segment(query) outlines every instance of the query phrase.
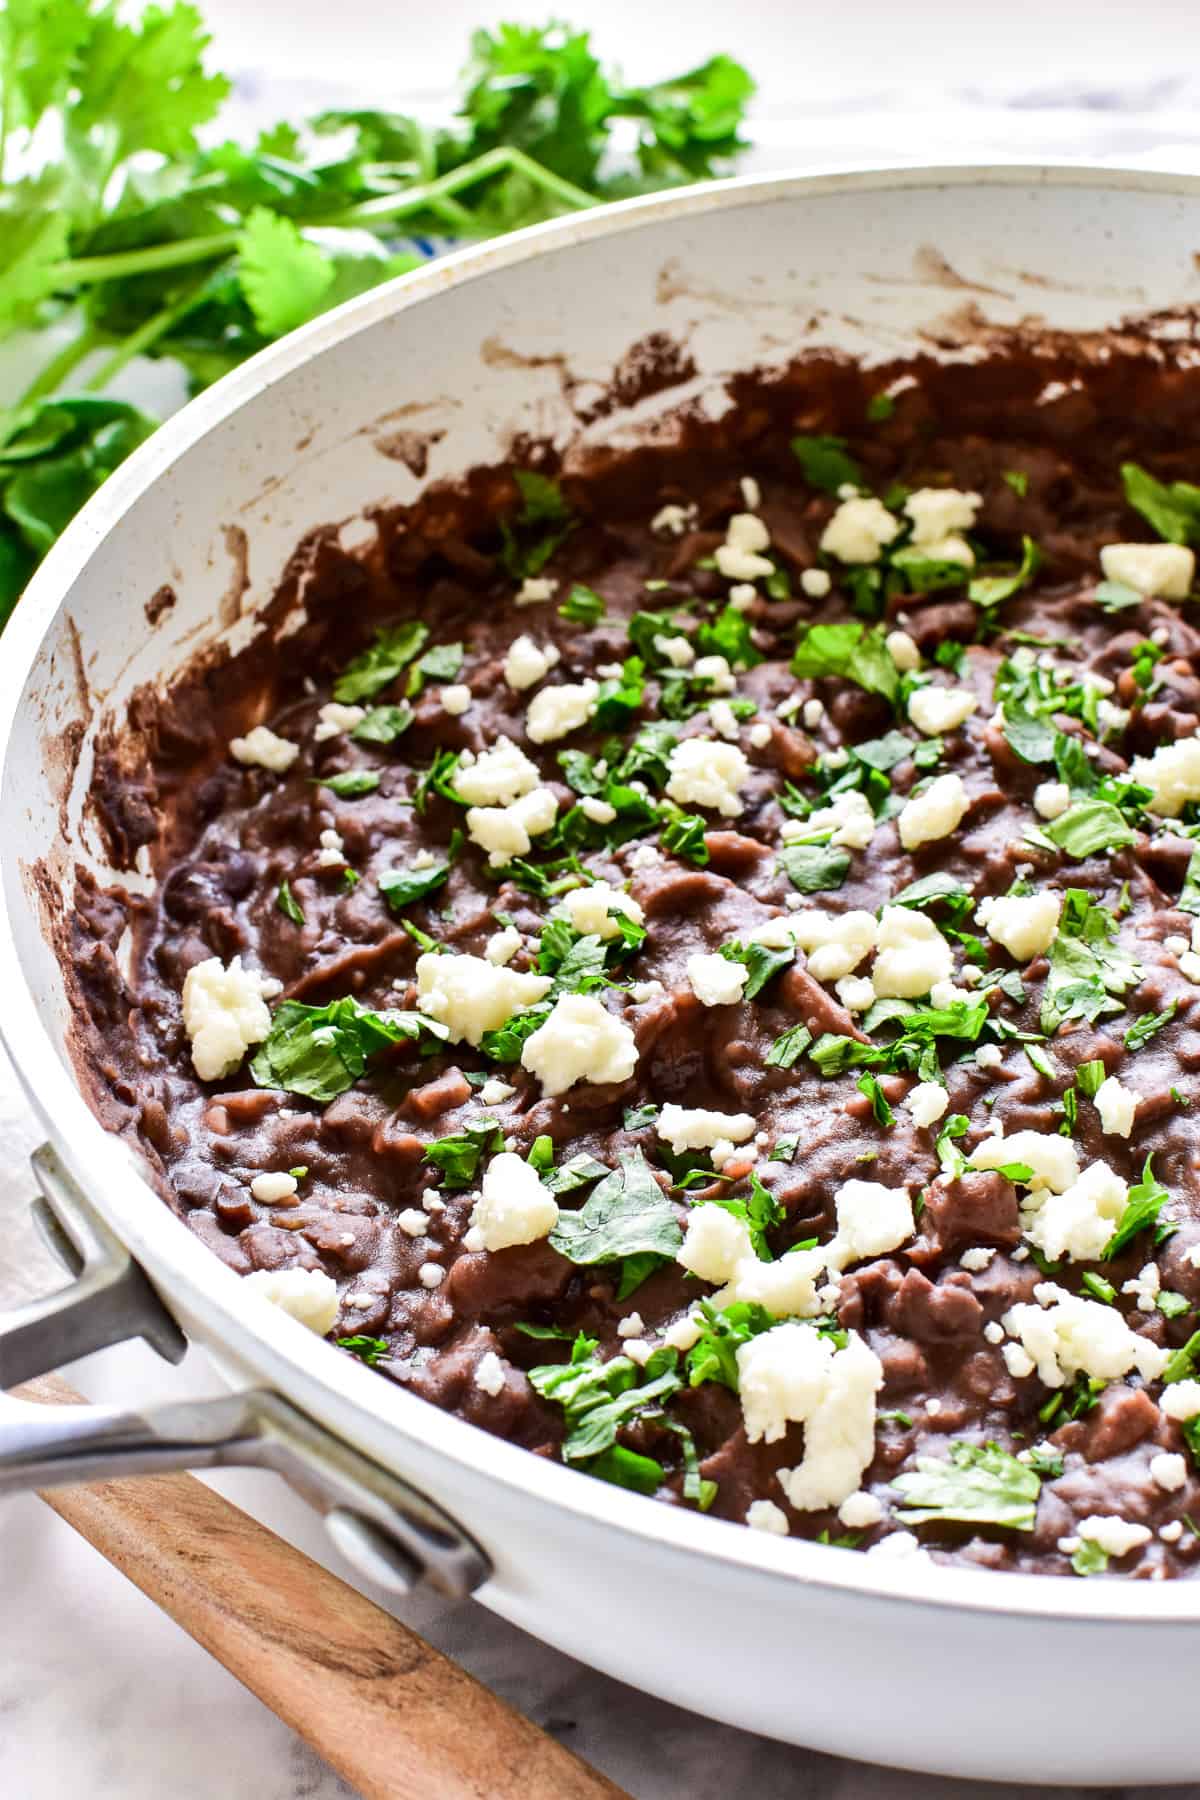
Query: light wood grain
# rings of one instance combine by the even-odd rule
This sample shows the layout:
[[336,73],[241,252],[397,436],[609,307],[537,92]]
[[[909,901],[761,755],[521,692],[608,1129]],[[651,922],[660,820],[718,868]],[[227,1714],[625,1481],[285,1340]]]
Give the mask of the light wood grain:
[[[393,1617],[199,1481],[186,1474],[61,1488],[41,1495],[45,1502],[277,1714],[368,1800],[629,1800],[624,1794]],[[21,1397],[48,1403],[78,1402],[79,1396],[57,1377],[47,1376],[18,1389]]]

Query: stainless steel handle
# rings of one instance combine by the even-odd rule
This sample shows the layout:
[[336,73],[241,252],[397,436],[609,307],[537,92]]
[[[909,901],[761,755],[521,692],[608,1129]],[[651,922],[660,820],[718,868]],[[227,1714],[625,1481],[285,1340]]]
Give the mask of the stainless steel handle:
[[[8,1395],[0,1399],[0,1494],[114,1477],[241,1465],[270,1468],[280,1473],[320,1511],[338,1548],[365,1576],[396,1592],[424,1583],[453,1598],[465,1597],[487,1579],[491,1566],[480,1545],[434,1502],[339,1439],[272,1392],[252,1390],[138,1410],[81,1406],[46,1407]],[[42,1197],[34,1208],[44,1235],[77,1276],[71,1287],[0,1318],[0,1387],[9,1387],[73,1358],[138,1335],[170,1361],[179,1362],[187,1343],[144,1275],[96,1214],[52,1151],[45,1147],[33,1159]]]

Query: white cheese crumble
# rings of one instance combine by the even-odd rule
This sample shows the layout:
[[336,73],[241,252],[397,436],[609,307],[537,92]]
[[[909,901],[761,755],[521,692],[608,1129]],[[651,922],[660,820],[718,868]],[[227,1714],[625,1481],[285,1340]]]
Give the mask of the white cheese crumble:
[[949,1105],[949,1097],[945,1088],[938,1082],[920,1082],[908,1092],[902,1103],[910,1112],[917,1127],[927,1127],[938,1122],[945,1114]]
[[1061,1388],[1079,1371],[1102,1380],[1114,1380],[1135,1368],[1147,1380],[1159,1379],[1170,1353],[1133,1331],[1116,1308],[1074,1295],[1045,1281],[1033,1289],[1039,1304],[1021,1303],[1011,1308],[1001,1320],[1009,1334],[1018,1338],[1046,1387]]
[[801,715],[804,726],[810,731],[815,729],[820,723],[825,714],[825,705],[819,698],[812,698],[804,702]]
[[996,1253],[995,1248],[980,1246],[967,1248],[959,1258],[960,1266],[972,1273],[982,1272],[988,1268]]
[[829,594],[832,584],[830,575],[825,569],[812,567],[802,571],[800,577],[801,590],[808,598],[823,598]]
[[1117,1076],[1108,1076],[1101,1084],[1095,1095],[1094,1100],[1103,1133],[1128,1138],[1132,1132],[1137,1106],[1141,1096],[1135,1091],[1124,1085]]
[[521,1065],[541,1081],[544,1093],[549,1097],[560,1095],[580,1080],[596,1084],[624,1082],[632,1075],[639,1057],[632,1029],[606,1009],[596,996],[570,994],[559,997],[545,1023],[527,1038],[522,1049]]
[[421,1264],[418,1270],[418,1280],[422,1286],[431,1291],[440,1286],[446,1277],[446,1269],[441,1265],[432,1261],[426,1261]]
[[653,637],[653,646],[658,654],[675,668],[689,667],[695,660],[695,651],[689,639],[682,635],[660,635]]
[[446,713],[452,716],[460,716],[468,710],[472,700],[472,695],[469,686],[460,683],[443,686],[440,690],[440,702]]
[[552,599],[557,589],[557,580],[551,577],[525,577],[515,597],[515,603],[519,606],[544,603]]
[[467,832],[472,841],[488,852],[491,866],[502,867],[514,858],[527,855],[532,847],[532,839],[553,827],[557,813],[557,802],[552,789],[536,788],[507,805],[499,806],[469,807],[466,816]]
[[915,998],[927,995],[936,983],[949,979],[953,968],[953,950],[933,920],[925,913],[906,907],[885,907],[879,923],[876,959],[871,973],[877,995],[889,998]]
[[978,700],[975,694],[963,686],[944,687],[931,684],[913,690],[908,701],[908,715],[912,723],[925,735],[937,736],[954,729],[963,724],[978,708]]
[[868,564],[878,561],[882,548],[891,543],[900,530],[899,522],[878,499],[857,496],[842,500],[823,531],[820,541],[820,549],[847,564]]
[[264,725],[253,728],[246,736],[232,739],[229,745],[230,753],[237,762],[246,766],[260,766],[272,772],[282,773],[289,769],[301,751],[298,745],[276,734]]
[[466,804],[478,806],[506,806],[539,786],[540,774],[536,764],[507,737],[500,737],[494,747],[474,758],[462,757],[453,777],[455,791]]
[[755,1134],[756,1122],[753,1116],[745,1113],[729,1114],[713,1110],[684,1108],[675,1103],[667,1103],[662,1109],[656,1122],[656,1131],[659,1138],[670,1144],[675,1155],[682,1155],[686,1150],[711,1148],[723,1138],[734,1144],[742,1144]]
[[637,924],[643,923],[645,915],[642,905],[630,895],[602,880],[586,887],[570,890],[551,911],[551,917],[564,917],[581,935],[596,935],[606,942],[620,935],[620,928],[613,915],[619,912]]
[[699,1340],[702,1335],[702,1325],[690,1313],[673,1322],[662,1334],[663,1342],[668,1346],[677,1350],[682,1354],[686,1354]]
[[708,714],[711,725],[718,735],[727,741],[736,741],[739,733],[738,721],[728,701],[720,700],[713,703],[708,709]]
[[910,851],[927,842],[943,838],[953,833],[961,822],[968,808],[968,798],[961,777],[954,771],[935,778],[927,788],[907,801],[899,814],[898,831],[903,848]]
[[322,742],[352,730],[365,719],[366,713],[363,707],[355,705],[345,705],[332,701],[321,706],[313,734],[314,742]]
[[693,804],[712,809],[730,817],[738,816],[743,809],[739,791],[750,775],[750,764],[739,746],[701,737],[690,737],[675,745],[670,754],[666,795],[681,805]]
[[1039,816],[1049,821],[1057,818],[1070,809],[1071,797],[1069,785],[1064,782],[1048,781],[1039,784],[1035,790],[1033,798],[1034,807]]
[[904,511],[913,524],[912,542],[916,547],[939,547],[950,534],[972,530],[983,499],[979,494],[950,488],[921,488],[908,495],[904,504]]
[[743,963],[730,961],[717,954],[698,954],[690,955],[687,962],[688,981],[694,993],[705,1006],[731,1005],[739,1002],[748,978],[748,970]]
[[884,1507],[876,1496],[864,1490],[858,1490],[847,1497],[838,1508],[839,1521],[849,1530],[859,1530],[868,1528],[880,1522],[884,1515]]
[[699,1204],[689,1212],[685,1225],[684,1238],[675,1258],[683,1267],[703,1280],[713,1283],[725,1283],[732,1280],[740,1264],[756,1258],[746,1225],[723,1208],[712,1204]]
[[747,612],[755,605],[759,598],[757,591],[752,585],[745,583],[736,584],[728,590],[727,603],[738,612]]
[[488,1106],[498,1105],[513,1095],[517,1090],[513,1085],[495,1077],[490,1077],[479,1090],[479,1097],[483,1105]]
[[521,947],[522,939],[520,931],[514,926],[506,926],[489,937],[485,945],[485,959],[498,966],[506,965]]
[[1189,801],[1200,799],[1200,737],[1192,736],[1160,747],[1149,757],[1134,757],[1129,773],[1132,780],[1151,789],[1153,798],[1147,803],[1149,810],[1162,817],[1177,817]]
[[911,673],[920,668],[922,659],[918,645],[908,632],[900,629],[889,632],[884,643],[897,669],[902,673]]
[[416,962],[418,1009],[446,1026],[450,1042],[466,1041],[477,1048],[485,1031],[499,1028],[514,1014],[542,1000],[553,984],[552,977],[519,973],[476,956],[423,953]]
[[765,721],[761,721],[752,724],[748,732],[748,740],[752,748],[759,750],[766,749],[771,742],[773,734],[770,724]]
[[586,795],[580,798],[579,805],[585,816],[597,824],[610,824],[617,816],[616,807],[596,796]]
[[865,1554],[892,1561],[903,1561],[909,1564],[925,1564],[936,1566],[930,1554],[922,1545],[914,1533],[904,1530],[897,1530],[890,1533],[868,1548]]
[[1126,1520],[1116,1515],[1091,1515],[1080,1522],[1077,1528],[1078,1537],[1094,1544],[1111,1556],[1119,1558],[1149,1541],[1153,1534],[1146,1526]]
[[861,1013],[867,1011],[875,1002],[878,997],[873,982],[870,978],[851,975],[842,978],[835,983],[835,992],[842,1005],[851,1013]]
[[744,506],[752,512],[757,510],[761,504],[761,490],[758,482],[754,476],[742,476],[739,483]]
[[722,694],[733,693],[736,688],[736,681],[727,658],[723,655],[716,654],[699,657],[693,667],[693,674],[699,679],[708,683],[713,691]]
[[876,945],[878,934],[877,922],[871,913],[858,909],[833,916],[818,907],[800,911],[790,922],[793,941],[805,952],[809,972],[819,981],[832,982],[852,973]]
[[1047,888],[1027,896],[986,897],[976,910],[976,918],[985,928],[990,938],[1008,951],[1017,961],[1027,962],[1046,951],[1056,936],[1061,912],[1061,896]]
[[182,992],[183,1024],[190,1040],[193,1065],[201,1080],[218,1080],[232,1073],[240,1064],[249,1048],[268,1037],[271,1021],[265,1001],[282,992],[282,983],[243,967],[240,956],[235,956],[226,968],[215,956],[195,965],[186,974]]
[[1200,1380],[1186,1379],[1166,1386],[1158,1402],[1160,1410],[1169,1418],[1180,1423],[1200,1415]]
[[747,1510],[745,1522],[750,1529],[785,1537],[789,1535],[789,1527],[787,1517],[783,1509],[771,1500],[761,1499],[752,1502]]
[[489,1350],[482,1356],[473,1373],[473,1383],[478,1389],[492,1398],[496,1398],[503,1392],[506,1382],[504,1365],[497,1353]]
[[1081,1178],[1077,1151],[1071,1140],[1056,1133],[1043,1133],[1032,1130],[1020,1130],[1008,1136],[994,1135],[985,1138],[972,1153],[971,1162],[973,1168],[987,1170],[1014,1164],[1025,1164],[1033,1172],[1027,1184],[1032,1191],[1047,1189],[1062,1194]]
[[264,1172],[254,1177],[250,1184],[250,1191],[255,1200],[265,1204],[279,1203],[294,1196],[298,1189],[297,1177],[285,1172]]
[[915,1228],[910,1194],[906,1188],[889,1188],[879,1183],[851,1178],[835,1194],[837,1232],[824,1252],[828,1268],[839,1271],[851,1263],[883,1255],[898,1247],[912,1236]]
[[560,652],[552,643],[540,648],[530,636],[520,635],[510,645],[503,667],[504,678],[508,686],[516,691],[521,691],[536,684],[560,661]]
[[415,1238],[426,1234],[429,1229],[429,1217],[421,1208],[406,1208],[397,1215],[396,1221],[401,1230],[408,1236]]
[[555,1198],[544,1186],[531,1166],[515,1153],[503,1150],[494,1156],[484,1173],[480,1194],[473,1206],[469,1227],[463,1241],[467,1250],[495,1252],[512,1246],[529,1244],[548,1235],[557,1222],[559,1209]]
[[563,684],[541,690],[530,703],[526,715],[526,733],[535,744],[556,741],[585,725],[594,711],[599,688],[595,681],[589,679],[577,684]]
[[675,537],[681,537],[688,531],[695,528],[697,520],[697,506],[692,503],[685,504],[667,503],[661,507],[651,520],[650,529],[657,534]]
[[810,839],[818,832],[832,831],[830,842],[833,846],[862,849],[869,845],[877,827],[874,814],[865,795],[860,790],[851,790],[835,798],[831,805],[817,809],[805,819],[785,821],[781,835],[785,843]]
[[733,515],[727,526],[725,543],[717,547],[714,556],[719,572],[728,579],[740,582],[750,582],[772,574],[775,566],[762,553],[770,547],[769,533],[761,519],[751,511]]
[[799,1511],[839,1505],[860,1488],[862,1476],[874,1456],[876,1395],[883,1381],[882,1365],[857,1332],[849,1332],[844,1350],[806,1325],[791,1323],[776,1326],[741,1346],[736,1356],[747,1441],[772,1443],[783,1437],[790,1422],[805,1425],[803,1458],[795,1468],[779,1471],[779,1481],[789,1502]]
[[[985,1071],[999,1068],[1004,1060],[999,1047],[993,1044],[986,1044],[978,1047],[974,1053],[974,1060],[978,1068]],[[943,1003],[935,998],[934,1004]]]
[[1186,598],[1192,586],[1195,572],[1195,557],[1192,548],[1170,543],[1119,543],[1105,546],[1100,551],[1101,568],[1107,580],[1125,584],[1144,596],[1178,600]]
[[345,844],[339,833],[335,829],[329,828],[321,831],[319,838],[320,847],[316,860],[318,867],[341,867],[345,862]]
[[1187,1465],[1184,1456],[1178,1453],[1160,1452],[1151,1457],[1148,1467],[1152,1480],[1167,1493],[1181,1490],[1187,1483]]
[[617,1335],[623,1339],[642,1336],[646,1329],[645,1324],[639,1312],[635,1311],[619,1321],[617,1327]]
[[1124,1210],[1128,1195],[1128,1184],[1103,1161],[1095,1161],[1062,1193],[1036,1197],[1033,1217],[1024,1216],[1026,1236],[1052,1262],[1065,1256],[1073,1260],[1099,1260]]
[[324,1271],[299,1268],[255,1271],[244,1277],[244,1283],[268,1301],[320,1336],[325,1336],[332,1328],[338,1315],[338,1298],[336,1284]]

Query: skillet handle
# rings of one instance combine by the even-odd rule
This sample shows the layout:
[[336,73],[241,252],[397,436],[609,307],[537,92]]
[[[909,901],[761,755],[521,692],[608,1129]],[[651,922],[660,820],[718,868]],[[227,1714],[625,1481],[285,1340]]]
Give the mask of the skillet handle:
[[[441,1507],[268,1390],[254,1389],[140,1410],[78,1406],[44,1407],[10,1395],[0,1398],[0,1493],[59,1487],[97,1479],[239,1465],[269,1468],[281,1474],[322,1514],[334,1543],[363,1576],[401,1593],[423,1583],[454,1599],[467,1597],[488,1578],[492,1569],[484,1550]],[[187,1343],[139,1268],[91,1208],[52,1151],[43,1147],[33,1161],[43,1200],[34,1210],[45,1236],[77,1275],[75,1284],[0,1318],[0,1388],[10,1388],[60,1363],[139,1334],[172,1363],[181,1359]]]

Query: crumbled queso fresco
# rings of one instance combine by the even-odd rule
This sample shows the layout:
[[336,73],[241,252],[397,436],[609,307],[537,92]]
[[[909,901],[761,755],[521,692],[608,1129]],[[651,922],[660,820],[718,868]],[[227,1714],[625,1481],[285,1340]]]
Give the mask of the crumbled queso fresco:
[[[318,533],[304,552],[305,631],[241,653],[199,710],[184,683],[136,775],[101,776],[100,800],[155,857],[150,899],[80,887],[78,964],[107,1120],[138,1138],[172,1204],[254,1293],[393,1381],[509,1440],[661,1502],[854,1551],[1071,1575],[1173,1577],[1198,1566],[1200,1428],[1200,595],[1200,445],[1182,431],[1173,369],[1030,358],[871,372],[814,361],[688,437],[560,480],[550,468],[488,471],[384,521],[377,545],[352,555]],[[126,990],[112,950],[130,924],[135,972]]]

